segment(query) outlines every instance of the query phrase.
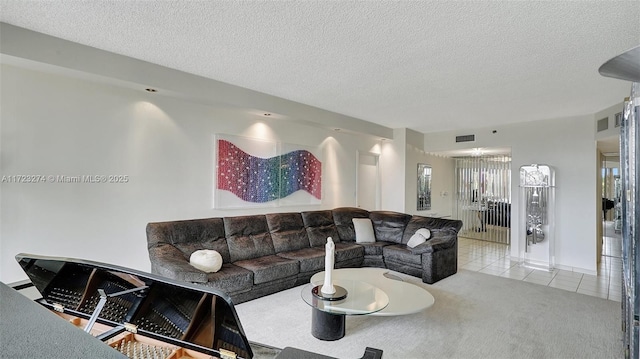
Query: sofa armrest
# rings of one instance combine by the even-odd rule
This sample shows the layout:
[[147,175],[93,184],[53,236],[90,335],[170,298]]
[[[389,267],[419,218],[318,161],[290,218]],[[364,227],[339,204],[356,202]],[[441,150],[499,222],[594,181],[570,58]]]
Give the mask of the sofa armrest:
[[180,250],[172,245],[168,244],[162,244],[148,249],[153,272],[162,276],[177,280],[196,283],[208,283],[207,273],[206,273],[190,265]]
[[435,230],[431,231],[433,237],[421,244],[413,248],[410,248],[412,254],[416,254],[431,253],[441,250],[447,249],[452,247],[456,244],[457,240],[457,232],[453,229],[444,229],[440,230]]

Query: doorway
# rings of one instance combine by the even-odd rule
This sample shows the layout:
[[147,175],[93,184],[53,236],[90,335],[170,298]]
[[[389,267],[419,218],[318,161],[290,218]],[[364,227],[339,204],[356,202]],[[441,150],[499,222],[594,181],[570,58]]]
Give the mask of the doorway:
[[619,154],[615,153],[606,153],[602,155],[601,172],[602,176],[601,180],[602,188],[602,256],[617,258],[621,258],[622,243],[621,232],[622,221],[621,196],[620,159]]
[[479,156],[462,157],[456,158],[456,166],[457,218],[463,221],[463,225],[459,235],[469,238],[489,241],[506,244],[510,244],[511,220],[511,155],[477,155]]

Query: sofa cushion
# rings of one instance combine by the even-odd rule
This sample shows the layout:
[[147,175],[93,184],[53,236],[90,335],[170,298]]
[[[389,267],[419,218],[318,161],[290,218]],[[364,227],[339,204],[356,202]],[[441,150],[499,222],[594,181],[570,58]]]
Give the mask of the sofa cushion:
[[431,232],[429,229],[425,228],[421,228],[417,230],[416,233],[421,235],[426,239],[430,239],[431,237]]
[[349,243],[342,242],[338,243],[335,243],[335,263],[337,264],[341,262],[357,258],[362,258],[364,255],[364,250],[363,246],[353,243]]
[[299,264],[297,260],[286,259],[276,255],[268,255],[257,258],[244,260],[234,262],[235,265],[244,268],[253,272],[253,276],[254,284],[260,284],[292,276],[296,276],[299,272]]
[[[429,239],[430,239],[432,234],[430,230],[425,228],[420,228],[412,235],[406,245],[411,248],[415,248],[415,247],[424,243]],[[436,229],[435,231],[440,231]]]
[[224,225],[227,236],[227,241],[229,248],[231,262],[262,257],[275,254],[275,250],[273,244],[268,228],[265,215],[254,215],[248,216],[227,217],[223,218]]
[[366,218],[353,218],[352,221],[354,225],[355,235],[355,241],[358,243],[372,243],[376,241],[372,223],[370,219]]
[[220,270],[222,266],[223,262],[222,256],[216,251],[210,250],[199,250],[192,253],[190,257],[190,264],[194,267],[202,271],[207,273],[216,272]]
[[336,227],[333,221],[333,213],[329,210],[323,210],[321,211],[309,211],[301,213],[303,221],[308,237],[310,244],[313,247],[325,245],[328,237],[331,237],[335,243],[340,242],[340,238]]
[[409,240],[406,245],[410,248],[413,248],[421,244],[426,242],[427,239],[422,235],[418,232],[416,232]]
[[276,253],[296,250],[310,247],[310,245],[306,230],[303,223],[302,217],[300,213],[274,213],[265,215],[267,223],[271,236],[274,247]]
[[208,281],[207,285],[226,293],[231,293],[247,291],[251,289],[253,284],[253,272],[229,263],[224,263],[220,271],[208,274],[207,277]]
[[392,261],[405,263],[410,264],[414,266],[421,266],[422,262],[421,255],[413,254],[410,249],[406,245],[400,244],[395,244],[393,245],[385,246],[383,249],[383,254],[385,258],[385,261]]
[[371,219],[375,233],[376,240],[397,243],[402,243],[405,227],[412,217],[411,215],[407,214],[389,211],[375,211],[370,213],[369,218]]
[[355,218],[369,218],[369,212],[365,210],[360,208],[350,207],[341,207],[332,210],[333,218],[339,237],[340,241],[355,241],[355,232],[352,219]]
[[307,211],[301,212],[302,219],[305,227],[314,227],[323,226],[334,225],[333,215],[331,210],[320,210],[316,211]]
[[294,251],[284,252],[276,254],[281,257],[298,261],[300,266],[299,272],[301,273],[324,270],[325,264],[325,251],[320,248],[312,248],[306,248]]
[[384,247],[392,244],[393,243],[387,242],[377,241],[373,243],[365,243],[359,244],[363,247],[365,256],[382,256],[383,254],[383,249]]

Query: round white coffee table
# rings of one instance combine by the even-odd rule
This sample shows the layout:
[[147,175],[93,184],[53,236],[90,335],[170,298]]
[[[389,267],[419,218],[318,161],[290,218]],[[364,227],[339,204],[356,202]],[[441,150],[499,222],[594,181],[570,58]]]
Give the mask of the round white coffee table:
[[[332,274],[333,280],[355,280],[371,284],[373,286],[382,290],[389,297],[389,303],[384,309],[369,313],[369,315],[386,316],[406,315],[419,312],[428,308],[435,303],[435,299],[428,291],[423,288],[408,282],[402,280],[401,274],[384,268],[367,268],[349,268],[335,269]],[[312,276],[310,282],[315,285],[323,284],[324,278],[324,271]]]
[[312,307],[312,336],[322,340],[336,340],[342,338],[345,334],[345,315],[369,315],[390,316],[411,314],[419,312],[433,305],[435,301],[432,295],[423,288],[404,281],[398,273],[382,268],[344,268],[334,270],[332,276],[334,285],[338,285],[347,289],[347,298],[338,301],[324,300],[312,294],[312,289],[317,286],[322,285],[324,281],[324,272],[316,273],[310,280],[311,284],[304,286],[301,293],[302,299]]

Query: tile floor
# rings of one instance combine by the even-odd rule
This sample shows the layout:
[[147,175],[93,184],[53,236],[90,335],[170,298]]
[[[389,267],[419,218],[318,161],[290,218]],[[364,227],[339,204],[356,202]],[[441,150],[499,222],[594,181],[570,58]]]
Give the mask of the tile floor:
[[615,233],[612,222],[606,222],[604,231],[603,244],[603,253],[599,266],[597,275],[592,275],[557,269],[549,272],[522,267],[515,261],[510,260],[509,245],[462,237],[459,238],[458,268],[510,278],[603,298],[615,301],[621,301],[621,279],[622,273],[621,248],[621,240],[620,235]]

